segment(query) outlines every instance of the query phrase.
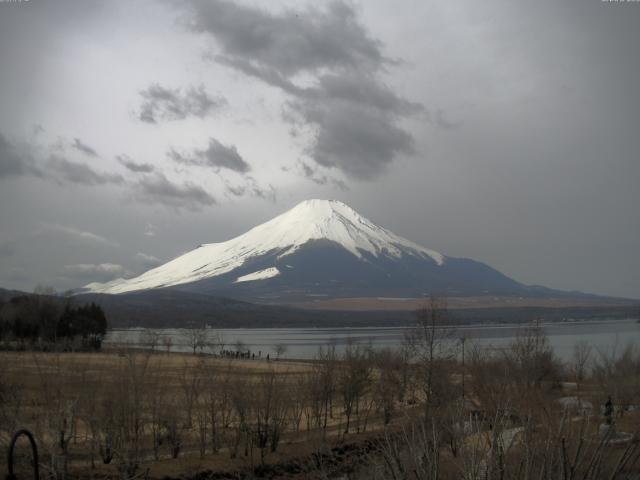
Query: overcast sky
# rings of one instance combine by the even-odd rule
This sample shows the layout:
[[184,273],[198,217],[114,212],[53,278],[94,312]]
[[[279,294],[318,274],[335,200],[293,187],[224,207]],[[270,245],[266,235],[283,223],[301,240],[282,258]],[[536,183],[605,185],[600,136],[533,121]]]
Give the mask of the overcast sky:
[[64,289],[139,273],[201,244],[227,240],[309,198],[336,198],[393,232],[448,255],[478,259],[525,283],[640,299],[640,3],[592,0],[514,1],[507,0],[314,2],[234,1],[215,0],[186,2],[0,1],[0,287],[32,290],[37,283]]

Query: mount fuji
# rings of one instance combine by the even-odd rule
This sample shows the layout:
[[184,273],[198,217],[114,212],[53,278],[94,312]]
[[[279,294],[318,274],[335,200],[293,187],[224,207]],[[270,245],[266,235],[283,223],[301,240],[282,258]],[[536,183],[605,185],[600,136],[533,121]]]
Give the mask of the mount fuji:
[[430,294],[453,296],[494,295],[527,295],[562,293],[540,287],[530,287],[511,279],[487,265],[473,260],[449,257],[403,238],[367,219],[342,202],[331,200],[307,200],[267,222],[233,239],[220,243],[205,244],[135,278],[119,279],[106,283],[90,283],[77,292],[114,294],[167,288],[202,294],[219,295],[257,301],[283,302],[319,298],[382,297],[420,297]]

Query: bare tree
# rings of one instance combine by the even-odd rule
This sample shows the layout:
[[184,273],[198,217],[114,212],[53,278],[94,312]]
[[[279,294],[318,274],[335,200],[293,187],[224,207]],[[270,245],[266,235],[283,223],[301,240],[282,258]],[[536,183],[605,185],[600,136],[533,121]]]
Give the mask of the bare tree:
[[486,416],[493,417],[499,412],[508,410],[513,404],[513,398],[515,394],[514,378],[516,375],[514,365],[509,362],[499,352],[483,349],[476,345],[469,350],[467,356],[467,367],[470,389],[484,410]]
[[205,389],[204,393],[205,407],[208,411],[207,418],[209,425],[209,436],[213,453],[218,451],[222,445],[227,442],[227,431],[230,429],[233,415],[232,392],[232,386],[233,371],[228,363],[226,367],[221,373],[212,366],[206,367],[205,376]]
[[574,379],[579,391],[581,383],[584,381],[588,368],[588,363],[591,359],[592,349],[591,345],[586,341],[583,340],[574,345],[573,354],[571,365]]
[[166,334],[164,335],[163,335],[161,340],[162,342],[163,347],[164,347],[167,354],[171,352],[171,350],[173,343],[173,339],[171,335],[167,334]]
[[225,340],[223,335],[221,332],[212,330],[211,329],[207,329],[206,341],[206,345],[210,353],[214,354],[219,352],[224,348],[225,344]]
[[201,359],[193,366],[189,361],[185,360],[179,378],[179,383],[182,395],[182,408],[185,413],[185,428],[192,428],[193,412],[199,396],[201,395],[204,377],[204,364]]
[[324,434],[327,428],[328,420],[332,415],[333,398],[336,390],[336,371],[337,359],[335,349],[335,345],[329,345],[325,348],[320,347],[311,374],[311,378],[309,382],[311,407],[313,414],[315,426],[322,429]]
[[451,326],[447,308],[447,302],[446,298],[431,296],[425,302],[424,306],[417,311],[417,324],[415,328],[406,334],[405,345],[415,361],[420,374],[420,381],[424,395],[425,411],[427,415],[433,403],[438,400],[438,390],[435,386],[442,385],[448,381],[448,375],[445,367],[447,361],[452,359],[455,353],[453,347],[454,330]]
[[296,376],[295,380],[288,385],[290,421],[294,431],[299,433],[302,420],[304,414],[309,411],[309,394],[310,390],[308,384],[310,378],[309,375],[304,374],[300,374]]
[[615,411],[622,416],[627,406],[640,403],[640,353],[633,344],[628,344],[619,354],[617,345],[610,349],[598,351],[598,356],[593,363],[593,377],[601,386],[601,399],[611,396],[618,407]]
[[264,464],[266,450],[268,446],[271,452],[276,452],[286,420],[288,403],[286,400],[286,391],[282,377],[272,369],[269,372],[261,376],[254,390],[252,411],[253,415],[252,425],[258,449],[260,449],[261,461]]
[[150,353],[124,353],[119,356],[120,361],[114,379],[113,394],[105,399],[105,405],[108,415],[108,419],[104,424],[104,437],[105,443],[101,448],[105,455],[116,460],[116,465],[122,478],[131,478],[136,475],[142,459],[144,431],[148,418],[145,413],[146,398],[148,394],[147,385],[149,366]]
[[403,360],[401,353],[389,349],[385,349],[375,353],[373,360],[377,374],[373,388],[373,396],[375,400],[377,410],[382,412],[383,420],[385,426],[389,424],[396,409],[396,402],[402,399],[401,387],[402,381]]
[[273,346],[273,350],[276,355],[276,360],[277,360],[286,353],[288,349],[287,345],[283,343],[280,343]]
[[[10,380],[6,377],[5,372],[0,371],[0,446],[8,445],[11,436],[16,429],[19,423],[22,418],[23,404],[25,400],[22,386],[16,382]],[[2,359],[4,365],[4,360]]]
[[164,438],[169,447],[171,458],[175,459],[179,457],[183,446],[185,425],[179,402],[174,398],[169,398],[165,404],[161,417],[161,424],[163,428]]
[[201,326],[203,327],[195,328],[196,327],[187,328],[182,331],[182,335],[186,344],[191,348],[194,355],[197,353],[197,350],[203,351],[203,350],[207,345],[207,340],[208,336],[206,326]]
[[207,398],[204,392],[199,389],[195,401],[195,415],[196,435],[198,443],[200,458],[204,458],[209,438],[209,429],[210,421],[209,416],[211,413],[207,404]]
[[507,353],[508,359],[518,369],[519,373],[516,377],[522,381],[527,388],[534,386],[540,386],[541,382],[548,380],[554,380],[558,378],[559,374],[560,366],[555,357],[543,327],[539,321],[535,323],[518,330],[516,337]]
[[146,425],[150,438],[155,461],[160,458],[160,448],[165,439],[165,430],[162,423],[164,413],[168,399],[167,387],[163,369],[163,361],[157,358],[154,364],[154,368],[150,369],[145,379],[147,383],[144,408],[147,419]]
[[159,331],[152,329],[147,328],[142,331],[140,335],[140,343],[147,348],[150,349],[152,353],[155,353],[156,348],[158,347],[160,343],[161,335]]
[[54,478],[66,478],[68,474],[68,464],[70,443],[76,432],[76,424],[78,412],[78,395],[70,392],[68,376],[67,379],[60,354],[56,353],[53,358],[49,357],[45,363],[38,354],[32,355],[37,368],[39,388],[38,396],[41,400],[44,416],[43,429],[39,436],[45,439],[44,445],[50,460],[49,466],[51,474]]
[[351,344],[347,346],[338,371],[338,390],[342,396],[344,413],[346,418],[345,434],[349,433],[350,422],[353,412],[359,413],[360,403],[370,385],[371,379],[371,360],[367,352],[359,346]]
[[240,445],[244,440],[245,448],[245,456],[249,455],[249,448],[252,443],[250,440],[251,431],[250,426],[251,408],[252,406],[250,388],[247,383],[246,378],[242,376],[238,377],[236,376],[231,387],[231,402],[235,413],[234,426],[234,437],[229,449],[231,458],[236,458]]

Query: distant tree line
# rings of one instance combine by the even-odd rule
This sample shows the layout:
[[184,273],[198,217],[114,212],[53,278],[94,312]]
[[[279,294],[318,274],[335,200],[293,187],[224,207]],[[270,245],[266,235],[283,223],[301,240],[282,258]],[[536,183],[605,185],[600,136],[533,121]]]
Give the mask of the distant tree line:
[[107,320],[103,309],[93,302],[85,305],[74,306],[68,298],[57,297],[48,292],[30,295],[22,295],[14,297],[5,302],[0,299],[0,341],[5,348],[25,348],[77,350],[99,350],[107,329]]

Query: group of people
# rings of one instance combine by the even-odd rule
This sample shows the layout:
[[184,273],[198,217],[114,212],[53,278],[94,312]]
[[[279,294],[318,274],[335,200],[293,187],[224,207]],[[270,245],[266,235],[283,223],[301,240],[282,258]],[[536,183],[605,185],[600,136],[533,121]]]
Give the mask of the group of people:
[[[244,359],[255,360],[256,358],[261,359],[262,357],[262,350],[258,351],[258,355],[250,350],[243,351],[237,350],[228,350],[224,349],[220,351],[220,358],[239,359]],[[270,356],[268,353],[265,360],[270,361]]]

